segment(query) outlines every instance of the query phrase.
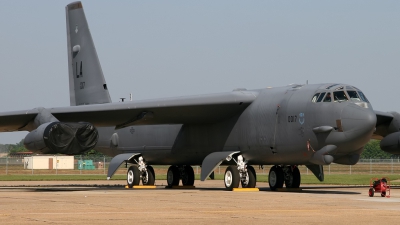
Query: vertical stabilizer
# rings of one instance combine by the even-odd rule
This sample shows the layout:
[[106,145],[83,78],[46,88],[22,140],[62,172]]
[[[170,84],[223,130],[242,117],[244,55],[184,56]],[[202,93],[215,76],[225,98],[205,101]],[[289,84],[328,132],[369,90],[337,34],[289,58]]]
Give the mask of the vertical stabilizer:
[[81,2],[74,2],[66,6],[67,37],[68,47],[68,64],[69,76],[70,102],[71,106],[76,105],[111,103],[111,100],[97,54],[93,41],[83,9]]

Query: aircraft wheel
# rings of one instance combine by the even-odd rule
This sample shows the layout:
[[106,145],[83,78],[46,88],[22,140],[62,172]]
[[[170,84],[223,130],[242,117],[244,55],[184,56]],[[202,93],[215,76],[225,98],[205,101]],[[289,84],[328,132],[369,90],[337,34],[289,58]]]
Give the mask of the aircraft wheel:
[[231,166],[233,165],[229,166],[228,166],[225,172],[224,179],[226,190],[231,191],[234,189],[232,188],[238,188],[240,180],[239,172],[236,166]]
[[294,166],[292,170],[292,168],[289,168],[288,172],[290,174],[287,176],[285,176],[285,184],[286,188],[299,188],[300,186],[301,181],[301,177],[300,172],[297,166]]
[[381,197],[385,197],[386,195],[386,191],[382,191],[384,192],[381,192]]
[[145,175],[147,177],[142,176],[142,181],[143,185],[154,185],[155,181],[155,174],[154,170],[152,166],[148,166],[146,167],[147,171]]
[[374,195],[374,190],[375,189],[371,188],[369,190],[369,197],[373,197]]
[[180,175],[179,170],[177,166],[170,166],[167,173],[167,182],[169,187],[173,186],[177,186],[179,185]]
[[256,184],[256,173],[253,167],[251,166],[247,166],[247,174],[246,178],[247,184],[245,184],[241,179],[241,184],[243,188],[255,188]]
[[274,191],[278,188],[282,188],[283,186],[284,180],[284,176],[282,168],[278,166],[272,166],[270,170],[268,179],[269,181],[269,185],[271,190]]
[[130,166],[127,173],[127,184],[129,188],[131,188],[135,185],[139,185],[140,179],[140,174],[139,170],[137,166]]
[[190,165],[186,165],[184,168],[184,174],[182,178],[182,185],[185,186],[193,186],[195,178],[194,174],[194,170],[193,169]]

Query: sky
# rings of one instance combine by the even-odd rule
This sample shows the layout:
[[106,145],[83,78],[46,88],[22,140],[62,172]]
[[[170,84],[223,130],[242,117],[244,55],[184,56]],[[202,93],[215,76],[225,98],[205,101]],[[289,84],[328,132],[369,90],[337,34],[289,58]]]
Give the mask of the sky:
[[[399,99],[400,95],[400,1],[223,1],[139,1],[135,0],[115,1],[88,0],[82,2],[112,100],[116,102],[132,93],[135,100],[225,92],[238,88],[254,89],[283,86],[293,83],[344,83],[356,86],[365,93],[376,111],[400,111]],[[56,107],[69,105],[65,6],[72,1],[37,0],[33,1],[14,0],[1,2],[0,13],[0,111],[24,110],[39,107]],[[17,143],[26,136],[27,132],[0,133],[0,144]]]

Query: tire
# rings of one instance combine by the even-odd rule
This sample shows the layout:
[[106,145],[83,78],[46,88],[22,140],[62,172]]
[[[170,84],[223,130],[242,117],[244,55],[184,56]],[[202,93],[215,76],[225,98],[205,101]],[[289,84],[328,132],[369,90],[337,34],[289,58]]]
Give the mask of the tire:
[[195,175],[194,177],[194,172],[193,168],[189,165],[186,165],[184,168],[185,173],[183,177],[182,178],[182,185],[185,186],[192,186],[194,185]]
[[255,188],[256,186],[256,173],[253,167],[251,166],[247,166],[247,175],[248,181],[246,186],[242,181],[241,184],[244,189],[245,188]]
[[381,197],[386,197],[386,191],[382,191],[384,192],[381,192]]
[[225,172],[224,179],[226,190],[231,191],[234,189],[232,188],[238,188],[239,186],[240,179],[239,174],[239,172],[236,166],[231,166],[233,165],[229,166],[228,166]]
[[137,166],[130,166],[127,172],[127,184],[129,188],[131,188],[136,185],[139,185],[140,179],[140,174],[139,170]]
[[370,188],[368,193],[369,195],[369,197],[373,197],[374,195],[374,189],[372,188]]
[[285,184],[286,188],[299,188],[300,186],[301,181],[301,177],[300,172],[297,166],[294,166],[292,170],[292,168],[289,168],[290,174],[290,180],[285,179]]
[[278,166],[274,166],[272,167],[271,167],[268,178],[269,185],[271,190],[274,191],[278,188],[282,188],[283,186],[284,180],[284,176],[282,168]]
[[167,173],[167,183],[169,187],[176,186],[180,185],[179,184],[180,177],[179,170],[177,166],[170,166]]
[[154,170],[152,166],[148,166],[146,167],[147,171],[147,182],[145,182],[145,180],[142,176],[142,184],[145,185],[154,185],[155,181],[155,174]]

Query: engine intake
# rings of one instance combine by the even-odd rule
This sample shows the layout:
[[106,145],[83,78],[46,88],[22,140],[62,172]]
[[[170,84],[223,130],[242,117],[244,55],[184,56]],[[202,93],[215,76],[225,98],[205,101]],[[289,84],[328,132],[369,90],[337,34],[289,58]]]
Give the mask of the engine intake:
[[37,129],[32,131],[25,137],[24,142],[25,148],[36,153],[49,154],[58,154],[56,153],[71,155],[76,155],[92,149],[96,146],[99,137],[97,129],[91,123],[72,123],[52,122],[41,124]]
[[382,150],[391,154],[400,154],[400,132],[396,132],[388,135],[380,141],[380,146]]

